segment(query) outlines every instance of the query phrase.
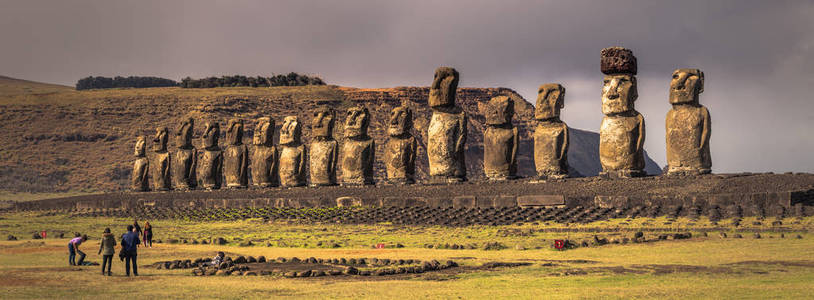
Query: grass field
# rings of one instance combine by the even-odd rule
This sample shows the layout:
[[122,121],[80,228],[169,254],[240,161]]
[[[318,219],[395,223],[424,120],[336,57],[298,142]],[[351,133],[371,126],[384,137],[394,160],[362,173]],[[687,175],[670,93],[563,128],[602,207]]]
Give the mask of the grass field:
[[[210,257],[219,249],[231,256],[248,255],[269,257],[368,258],[456,260],[461,266],[444,272],[376,277],[352,277],[286,278],[271,276],[196,277],[188,270],[159,270],[143,267],[138,278],[125,278],[123,264],[114,259],[113,277],[100,277],[98,267],[68,267],[66,239],[30,240],[30,234],[40,230],[87,233],[93,237],[82,248],[88,255],[88,260],[99,262],[98,239],[103,228],[110,227],[118,234],[132,219],[74,218],[63,215],[42,217],[35,213],[0,214],[0,235],[14,234],[22,240],[0,242],[0,272],[3,278],[3,298],[94,298],[100,296],[131,298],[271,298],[286,297],[309,298],[506,298],[531,299],[552,298],[807,298],[814,279],[814,237],[808,233],[814,222],[812,217],[783,219],[783,226],[751,225],[751,229],[762,229],[761,238],[755,238],[752,233],[740,232],[744,238],[732,238],[736,232],[728,229],[729,238],[721,238],[717,230],[704,237],[700,232],[714,225],[705,220],[692,221],[680,218],[671,222],[669,231],[694,231],[692,239],[582,247],[565,251],[551,249],[552,239],[565,238],[578,241],[597,235],[601,237],[630,236],[640,228],[665,227],[660,219],[613,220],[569,227],[563,224],[451,228],[434,226],[356,225],[294,225],[254,220],[200,223],[178,220],[153,221],[157,238],[166,242],[149,249],[140,249],[140,266],[165,260]],[[508,246],[503,250],[453,250],[424,248],[426,244],[456,243],[480,245],[495,241]],[[170,239],[205,239],[224,236],[230,243],[222,246],[165,243]],[[561,233],[539,230],[545,228],[604,228],[600,233],[577,232]],[[528,266],[479,269],[484,262],[529,262]],[[403,244],[404,248],[371,249],[374,243]],[[319,241],[338,243],[338,248],[318,246]],[[236,245],[249,240],[255,241],[255,246],[241,247]],[[745,218],[742,224],[754,224],[752,218]],[[646,231],[648,239],[660,233]]]

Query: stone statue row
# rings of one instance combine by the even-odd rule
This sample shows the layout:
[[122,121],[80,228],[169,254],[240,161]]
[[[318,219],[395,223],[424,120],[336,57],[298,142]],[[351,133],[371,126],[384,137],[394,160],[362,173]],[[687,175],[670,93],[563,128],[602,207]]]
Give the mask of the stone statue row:
[[[368,134],[370,119],[367,107],[350,107],[345,118],[345,142],[340,146],[333,137],[335,111],[327,106],[317,110],[311,121],[313,140],[307,148],[301,141],[301,125],[298,116],[286,116],[280,131],[279,146],[273,145],[274,120],[267,117],[258,119],[253,139],[254,149],[250,159],[248,148],[243,142],[243,120],[231,119],[227,126],[227,146],[222,150],[218,144],[220,130],[218,122],[207,122],[203,138],[204,149],[198,163],[196,150],[192,145],[193,119],[184,120],[176,134],[178,149],[171,157],[167,150],[168,131],[166,127],[157,128],[153,141],[155,155],[152,167],[145,156],[146,137],[138,137],[135,148],[136,159],[132,180],[132,189],[142,191],[149,189],[147,172],[151,171],[153,190],[194,189],[200,181],[200,188],[211,189],[221,188],[224,177],[226,188],[244,187],[248,186],[248,167],[250,160],[253,185],[260,187],[277,186],[292,187],[306,185],[305,162],[308,154],[311,186],[337,185],[337,161],[342,158],[342,185],[373,185],[373,166],[375,159],[375,142]],[[636,58],[628,48],[611,47],[601,50],[601,71],[605,74],[602,92],[602,111],[605,115],[600,128],[599,157],[603,169],[600,176],[625,178],[643,176],[645,127],[642,115],[634,109],[634,103],[638,96],[636,78],[637,69]],[[668,174],[688,175],[709,173],[711,166],[709,150],[710,118],[708,110],[699,104],[698,97],[703,90],[704,74],[697,69],[677,69],[672,76],[669,101],[673,106],[666,118]],[[467,113],[455,104],[459,73],[453,68],[441,67],[436,70],[427,101],[433,112],[428,130],[427,150],[430,182],[457,182],[466,180],[465,147],[467,136]],[[560,119],[560,111],[564,106],[565,88],[556,82],[539,86],[535,110],[534,159],[538,178],[542,180],[568,177],[567,153],[569,144],[568,126]],[[516,178],[519,132],[512,124],[515,103],[507,96],[498,96],[489,100],[485,113],[487,127],[484,133],[484,173],[489,180],[506,180]],[[415,183],[416,140],[412,135],[412,111],[404,105],[391,111],[388,127],[389,140],[385,146],[384,159],[387,181],[397,184]]]

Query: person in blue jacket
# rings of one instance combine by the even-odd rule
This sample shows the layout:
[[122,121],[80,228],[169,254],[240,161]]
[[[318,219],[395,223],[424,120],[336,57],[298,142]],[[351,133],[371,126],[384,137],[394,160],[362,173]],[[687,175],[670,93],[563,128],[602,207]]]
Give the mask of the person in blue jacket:
[[127,232],[122,236],[121,243],[123,253],[125,258],[126,276],[130,276],[130,269],[132,265],[132,267],[134,276],[138,276],[137,261],[137,249],[141,242],[138,235],[135,231],[134,225],[127,225]]

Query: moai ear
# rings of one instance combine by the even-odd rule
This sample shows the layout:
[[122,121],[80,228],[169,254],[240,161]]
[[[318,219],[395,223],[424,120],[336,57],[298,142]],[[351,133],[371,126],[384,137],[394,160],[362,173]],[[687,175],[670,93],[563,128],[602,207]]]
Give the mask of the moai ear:
[[558,105],[560,109],[564,108],[564,104],[566,92],[566,88],[563,86],[561,86],[561,89],[558,101]]
[[698,73],[699,73],[698,92],[699,94],[704,92],[704,83],[705,79],[704,72],[703,72],[699,70]]

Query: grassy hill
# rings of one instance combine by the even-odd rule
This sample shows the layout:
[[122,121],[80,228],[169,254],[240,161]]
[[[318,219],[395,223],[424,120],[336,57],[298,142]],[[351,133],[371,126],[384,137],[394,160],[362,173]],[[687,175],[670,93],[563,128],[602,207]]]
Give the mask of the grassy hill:
[[[130,174],[134,139],[138,135],[152,135],[157,126],[167,126],[173,133],[180,120],[191,117],[196,119],[194,146],[201,148],[200,138],[206,120],[216,120],[224,125],[229,118],[243,118],[246,122],[245,142],[250,143],[255,120],[262,116],[270,116],[277,121],[278,130],[285,115],[298,115],[304,122],[304,140],[309,142],[311,113],[317,107],[323,105],[333,106],[339,112],[335,138],[342,140],[342,111],[353,105],[364,105],[372,111],[370,133],[377,141],[377,152],[381,152],[387,138],[385,125],[391,109],[403,103],[415,111],[415,134],[420,137],[418,171],[419,179],[425,178],[427,163],[424,147],[431,110],[426,105],[428,87],[401,87],[381,89],[365,89],[331,86],[318,86],[251,88],[244,87],[199,89],[168,88],[116,89],[77,91],[65,86],[45,84],[3,77],[0,81],[0,183],[1,191],[35,193],[113,191],[126,189]],[[497,95],[509,95],[516,103],[515,125],[520,127],[522,141],[519,155],[520,175],[533,175],[533,165],[531,135],[533,131],[533,107],[514,91],[503,88],[461,88],[458,93],[459,103],[470,115],[467,161],[470,178],[482,178],[482,134],[485,120],[480,111],[485,102]],[[572,129],[572,143],[569,152],[569,160],[574,170],[583,175],[595,175],[599,169],[597,153],[598,134]],[[383,176],[383,162],[376,161],[376,176]],[[659,167],[649,160],[648,171],[658,173]],[[169,148],[174,152],[174,142],[171,138]]]

